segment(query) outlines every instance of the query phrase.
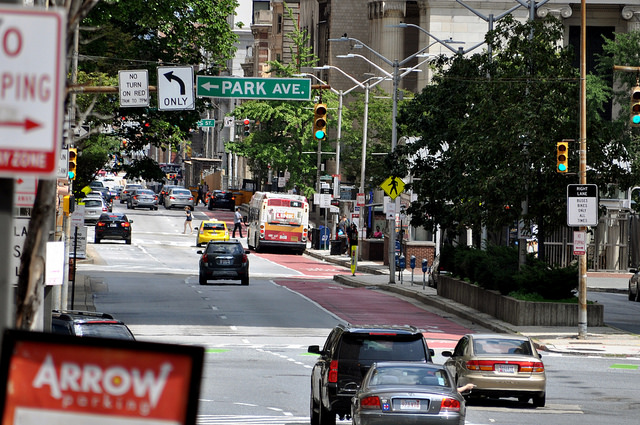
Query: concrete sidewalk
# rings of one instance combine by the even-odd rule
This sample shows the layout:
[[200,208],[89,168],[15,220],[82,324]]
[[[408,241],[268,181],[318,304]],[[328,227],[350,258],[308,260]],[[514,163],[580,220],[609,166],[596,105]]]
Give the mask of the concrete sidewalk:
[[[389,284],[389,268],[380,262],[360,261],[355,276],[350,274],[350,259],[345,255],[329,255],[329,250],[306,250],[307,255],[348,268],[344,274],[335,275],[333,279],[342,284],[357,287],[375,287],[419,300],[423,304],[434,307],[470,321],[495,332],[524,334],[533,338],[541,348],[547,351],[562,353],[599,355],[627,357],[640,357],[640,336],[607,326],[587,328],[587,339],[578,339],[578,329],[574,327],[553,327],[515,326],[463,305],[437,295],[437,290],[423,284],[423,274],[419,266],[415,269],[412,284],[411,279],[411,271],[404,271],[401,284],[396,271],[395,284]],[[630,273],[588,273],[587,280],[588,291],[626,292]]]

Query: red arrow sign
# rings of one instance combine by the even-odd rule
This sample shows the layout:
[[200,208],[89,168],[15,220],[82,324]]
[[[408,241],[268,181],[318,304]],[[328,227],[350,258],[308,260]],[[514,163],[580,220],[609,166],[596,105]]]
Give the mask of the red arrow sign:
[[0,126],[17,127],[23,127],[25,131],[28,131],[41,126],[41,124],[37,122],[33,121],[28,118],[25,118],[24,121],[0,121]]

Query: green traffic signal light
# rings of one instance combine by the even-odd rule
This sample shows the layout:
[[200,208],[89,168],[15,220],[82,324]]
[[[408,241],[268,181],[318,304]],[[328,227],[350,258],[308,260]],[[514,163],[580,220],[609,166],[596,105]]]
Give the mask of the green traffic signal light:
[[327,117],[327,108],[326,104],[316,104],[314,107],[313,136],[318,140],[322,140],[326,137]]
[[556,171],[559,173],[566,173],[568,170],[568,142],[565,141],[557,143],[557,152],[556,156],[557,158],[557,167]]

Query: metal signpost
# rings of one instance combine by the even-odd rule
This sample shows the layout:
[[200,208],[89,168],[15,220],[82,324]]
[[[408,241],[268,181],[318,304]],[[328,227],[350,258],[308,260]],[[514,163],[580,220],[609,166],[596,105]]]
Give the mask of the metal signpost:
[[196,85],[196,96],[202,97],[253,99],[292,100],[307,101],[311,100],[311,81],[307,78],[249,78],[229,77],[197,76]]

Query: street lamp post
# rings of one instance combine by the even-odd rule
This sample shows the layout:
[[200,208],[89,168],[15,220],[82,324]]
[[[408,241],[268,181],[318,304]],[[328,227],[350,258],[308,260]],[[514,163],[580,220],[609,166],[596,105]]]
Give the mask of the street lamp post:
[[[391,152],[395,151],[397,143],[397,113],[398,93],[400,77],[399,71],[401,67],[428,49],[430,45],[423,48],[402,60],[390,60],[361,41],[357,39],[349,37],[342,37],[338,39],[329,39],[330,42],[338,41],[343,42],[349,41],[357,43],[368,50],[377,57],[393,69],[392,75],[362,55],[349,54],[345,57],[357,56],[362,58],[392,78],[393,86],[393,93],[392,97],[393,101],[392,114],[392,129]],[[395,216],[389,223],[390,234],[389,237],[389,247],[388,251],[389,257],[390,276],[389,284],[395,284],[395,260],[394,255],[395,251],[396,237],[395,233],[396,229]],[[399,201],[397,197],[395,201],[397,207]],[[403,72],[403,76],[410,71]]]

